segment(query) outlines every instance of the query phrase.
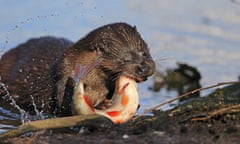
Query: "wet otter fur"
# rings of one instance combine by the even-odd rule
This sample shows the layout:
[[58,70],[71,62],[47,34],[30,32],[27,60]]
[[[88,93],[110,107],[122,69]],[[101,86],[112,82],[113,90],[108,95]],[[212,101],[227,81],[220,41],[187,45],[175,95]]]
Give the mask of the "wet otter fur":
[[[44,112],[59,113],[62,115],[70,115],[71,103],[74,85],[73,78],[76,64],[87,65],[100,58],[102,58],[102,62],[85,77],[83,78],[85,93],[90,97],[95,107],[105,100],[110,99],[113,93],[115,81],[120,75],[124,75],[138,82],[146,81],[147,77],[152,75],[155,70],[155,64],[150,55],[148,47],[135,28],[125,23],[114,23],[112,24],[108,24],[94,30],[74,44],[68,40],[50,37],[45,37],[37,39],[33,39],[4,54],[0,62],[1,69],[0,70],[1,81],[6,84],[10,93],[21,107],[28,110],[32,109],[32,105],[30,97],[31,94],[39,109],[44,109]],[[43,102],[45,106],[41,107]]]
[[[20,107],[31,113],[34,112],[32,96],[39,110],[43,109],[42,106],[43,106],[45,111],[49,112],[53,110],[55,92],[53,91],[55,86],[54,71],[56,68],[56,64],[62,56],[65,49],[73,45],[73,43],[65,39],[60,38],[48,37],[42,37],[40,38],[35,38],[30,40],[25,43],[21,44],[7,52],[1,57],[0,64],[0,82],[4,84],[11,95]],[[4,97],[7,93],[1,89],[2,93],[0,91],[0,101],[9,100],[9,97]]]

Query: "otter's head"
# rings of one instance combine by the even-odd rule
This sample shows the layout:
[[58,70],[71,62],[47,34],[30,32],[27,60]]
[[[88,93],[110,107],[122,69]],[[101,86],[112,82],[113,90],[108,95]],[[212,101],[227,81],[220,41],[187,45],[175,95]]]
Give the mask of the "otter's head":
[[106,25],[97,29],[93,31],[86,37],[88,40],[91,39],[91,50],[96,50],[103,59],[103,60],[99,67],[103,71],[105,72],[110,79],[117,79],[119,75],[124,75],[129,77],[139,82],[145,81],[146,79],[154,73],[155,69],[155,63],[151,56],[147,45],[138,32],[137,33],[136,27],[133,27],[125,23],[116,23],[112,24]]

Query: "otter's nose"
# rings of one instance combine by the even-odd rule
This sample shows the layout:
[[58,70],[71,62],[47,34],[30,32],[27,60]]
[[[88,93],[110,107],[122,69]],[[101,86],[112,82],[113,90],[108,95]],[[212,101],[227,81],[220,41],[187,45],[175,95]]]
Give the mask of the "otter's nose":
[[150,76],[154,73],[155,69],[155,63],[152,61],[146,61],[142,62],[138,67],[137,70],[139,75],[144,76]]

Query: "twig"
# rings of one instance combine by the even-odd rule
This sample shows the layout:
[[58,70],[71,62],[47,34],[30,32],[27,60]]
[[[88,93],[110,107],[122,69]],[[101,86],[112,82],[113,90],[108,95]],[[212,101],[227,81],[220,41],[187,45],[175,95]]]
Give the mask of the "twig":
[[240,108],[240,104],[239,104],[237,105],[236,105],[224,108],[211,112],[208,116],[200,118],[192,118],[191,121],[204,121],[209,119],[217,115],[223,114],[229,112],[227,111],[231,111],[235,109],[239,109]]
[[134,119],[136,119],[145,115],[148,113],[153,111],[154,110],[158,109],[158,108],[163,106],[164,105],[171,103],[174,101],[190,95],[200,91],[216,87],[223,85],[234,84],[240,84],[240,82],[238,81],[233,81],[231,82],[224,82],[218,83],[214,85],[206,86],[208,87],[199,88],[194,90],[181,95],[177,97],[164,102],[157,105],[149,109],[146,109],[143,114],[141,114],[135,117]]
[[2,140],[8,138],[15,137],[27,132],[32,132],[36,131],[49,129],[62,128],[67,127],[80,125],[84,124],[88,123],[87,124],[98,127],[109,127],[112,123],[111,121],[106,118],[102,116],[96,115],[79,115],[75,116],[67,117],[62,117],[58,118],[41,120],[35,121],[31,121],[27,123],[21,125],[15,129],[7,131],[7,132],[0,134],[0,140]]

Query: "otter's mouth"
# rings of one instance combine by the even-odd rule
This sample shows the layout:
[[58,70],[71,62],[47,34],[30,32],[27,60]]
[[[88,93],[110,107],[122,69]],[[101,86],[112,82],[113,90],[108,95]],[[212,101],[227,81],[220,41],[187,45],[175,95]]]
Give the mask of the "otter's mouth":
[[147,77],[142,77],[140,78],[135,78],[135,81],[139,83],[143,82],[147,80]]
[[147,77],[134,77],[129,75],[125,75],[126,77],[135,81],[138,83],[140,83],[145,81],[149,78]]

